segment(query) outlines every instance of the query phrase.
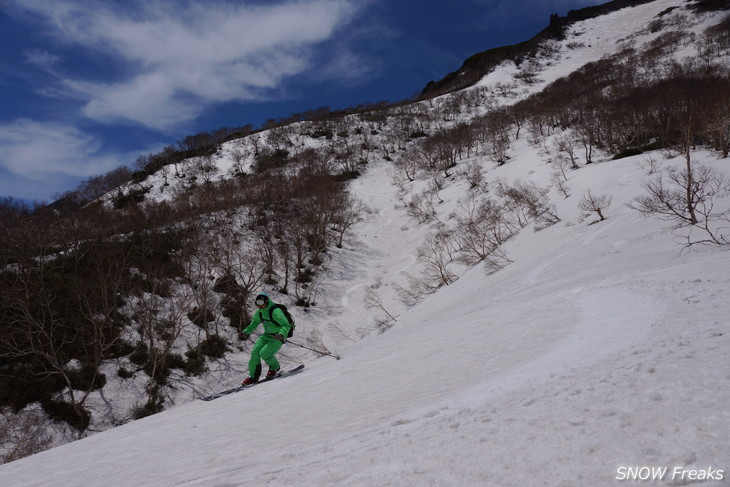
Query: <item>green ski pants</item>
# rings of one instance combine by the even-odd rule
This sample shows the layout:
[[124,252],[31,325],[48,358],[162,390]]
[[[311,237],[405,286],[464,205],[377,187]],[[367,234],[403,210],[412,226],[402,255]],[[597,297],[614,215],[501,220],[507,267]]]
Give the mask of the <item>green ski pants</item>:
[[280,365],[275,355],[283,345],[283,342],[272,337],[264,334],[257,339],[251,352],[251,356],[248,365],[250,376],[258,378],[261,372],[261,359],[272,369],[279,369]]

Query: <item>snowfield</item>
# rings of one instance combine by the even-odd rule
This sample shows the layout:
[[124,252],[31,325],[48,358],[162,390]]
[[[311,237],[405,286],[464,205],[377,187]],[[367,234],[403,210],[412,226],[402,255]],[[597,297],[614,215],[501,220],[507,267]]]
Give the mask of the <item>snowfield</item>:
[[[344,348],[340,362],[328,357],[308,363],[304,373],[209,402],[197,401],[0,467],[1,486],[141,486],[348,485],[502,485],[615,485],[630,466],[668,467],[665,481],[671,485],[686,485],[686,480],[671,481],[674,467],[729,469],[730,392],[729,261],[728,251],[711,247],[685,248],[665,230],[666,222],[648,218],[623,205],[641,189],[634,183],[642,179],[641,156],[589,165],[575,172],[571,184],[581,188],[579,179],[601,182],[601,191],[611,188],[614,199],[606,221],[593,224],[576,209],[576,196],[562,200],[557,207],[564,220],[542,231],[526,229],[505,247],[513,263],[489,276],[479,265],[418,305],[399,314],[397,326]],[[373,249],[371,262],[359,273],[399,272],[409,260],[395,229],[413,222],[383,195],[389,165],[381,162],[354,183],[355,191],[375,195],[369,204],[381,203],[362,226],[382,229],[361,234],[359,245]],[[527,152],[509,164],[529,170],[535,163]],[[341,298],[355,303],[359,290],[345,287]],[[370,316],[353,305],[351,319],[366,322]],[[728,485],[725,478],[704,481],[703,485]],[[709,164],[726,164],[703,153]]]
[[[612,161],[606,156],[569,173],[570,198],[553,189],[549,194],[562,221],[538,231],[532,223],[503,247],[512,263],[492,274],[481,265],[465,270],[458,280],[408,309],[395,292],[420,270],[416,250],[434,226],[415,222],[408,214],[391,177],[392,165],[384,161],[370,164],[366,173],[351,183],[352,192],[369,210],[341,249],[332,249],[331,278],[322,288],[321,304],[304,321],[303,328],[338,326],[321,337],[324,343],[343,358],[324,357],[307,363],[304,372],[209,402],[194,400],[166,411],[0,467],[0,486],[18,487],[449,486],[610,486],[636,482],[655,470],[658,485],[730,486],[730,253],[727,248],[700,245],[686,248],[683,234],[670,231],[668,222],[641,214],[626,205],[643,192],[648,156],[660,162],[659,172],[683,165],[682,158],[653,153]],[[480,158],[488,188],[500,180],[534,181],[546,187],[553,169],[542,150],[522,139],[510,148],[511,159],[502,167]],[[455,175],[440,194],[439,218],[448,225],[469,184]],[[376,292],[398,323],[387,331],[356,338],[359,328],[374,329],[379,310],[367,304],[368,290]],[[586,190],[613,198],[602,222],[578,209],[578,203]],[[596,36],[591,45],[614,28],[603,18],[578,24],[573,28]],[[693,157],[728,174],[728,161],[698,150]],[[637,8],[647,18],[681,1],[662,0]],[[634,9],[624,9],[611,17],[631,18]],[[723,195],[716,206],[729,208],[730,195]]]

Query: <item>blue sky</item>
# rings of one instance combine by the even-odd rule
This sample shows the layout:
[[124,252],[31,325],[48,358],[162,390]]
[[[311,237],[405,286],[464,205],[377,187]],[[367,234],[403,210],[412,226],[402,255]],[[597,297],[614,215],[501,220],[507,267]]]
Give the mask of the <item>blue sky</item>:
[[123,165],[131,166],[139,155],[155,152],[200,131],[251,124],[258,127],[263,121],[327,105],[334,109],[370,102],[403,100],[417,94],[428,83],[458,68],[469,55],[494,47],[527,40],[547,25],[551,12],[564,16],[569,10],[603,2],[586,0],[237,0],[0,0],[0,196],[49,201],[53,195],[74,188],[80,181]]

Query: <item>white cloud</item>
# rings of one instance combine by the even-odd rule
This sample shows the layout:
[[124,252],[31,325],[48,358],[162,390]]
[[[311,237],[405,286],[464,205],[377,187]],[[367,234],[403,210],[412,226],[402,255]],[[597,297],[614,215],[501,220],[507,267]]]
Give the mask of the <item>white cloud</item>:
[[[287,78],[309,68],[315,46],[330,39],[353,18],[358,8],[353,0],[291,0],[254,5],[222,1],[200,3],[168,0],[156,2],[126,2],[122,5],[108,2],[90,2],[82,0],[58,0],[51,3],[40,0],[16,0],[16,8],[44,18],[51,27],[49,31],[62,45],[94,50],[126,69],[118,79],[101,81],[66,76],[63,83],[73,96],[80,96],[84,103],[83,113],[88,117],[102,121],[123,119],[162,129],[193,119],[209,104],[233,100],[254,100],[266,98]],[[334,71],[331,76],[345,75]]]
[[60,57],[45,50],[37,49],[30,49],[23,52],[27,63],[45,70],[51,70],[55,64],[59,61]]
[[0,168],[13,175],[32,181],[44,182],[59,176],[83,177],[103,173],[122,164],[118,158],[100,154],[100,143],[91,135],[63,124],[41,122],[25,119],[20,119],[13,122],[0,124]]

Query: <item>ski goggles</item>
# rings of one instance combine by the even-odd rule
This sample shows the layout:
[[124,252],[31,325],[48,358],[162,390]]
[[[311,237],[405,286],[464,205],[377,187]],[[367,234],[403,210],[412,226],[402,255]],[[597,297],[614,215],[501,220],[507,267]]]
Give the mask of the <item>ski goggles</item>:
[[256,300],[255,303],[258,306],[264,306],[267,304],[267,300],[260,298]]

